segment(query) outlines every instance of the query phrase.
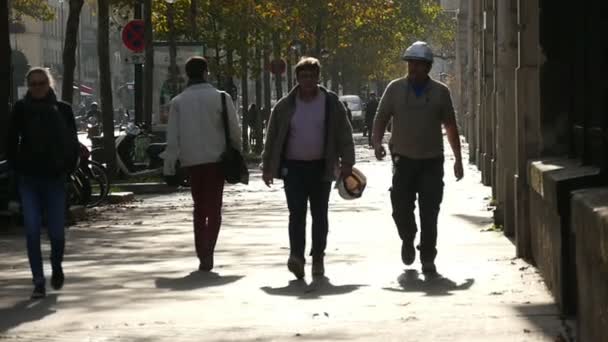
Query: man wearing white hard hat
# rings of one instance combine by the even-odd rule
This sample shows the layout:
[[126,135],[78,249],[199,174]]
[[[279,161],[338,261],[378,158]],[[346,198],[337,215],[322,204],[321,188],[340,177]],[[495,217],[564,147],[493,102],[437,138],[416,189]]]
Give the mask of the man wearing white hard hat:
[[453,169],[455,178],[459,181],[463,176],[460,140],[450,93],[446,85],[429,77],[433,61],[433,53],[427,43],[418,41],[408,47],[402,57],[407,63],[407,76],[391,81],[381,99],[374,122],[372,141],[376,156],[380,160],[387,156],[382,141],[387,125],[392,118],[392,130],[389,144],[394,167],[391,195],[393,211],[392,215],[402,241],[401,256],[404,264],[411,265],[416,259],[416,250],[414,245],[417,229],[414,213],[416,198],[418,198],[421,230],[419,249],[423,273],[429,274],[436,273],[435,258],[437,254],[437,220],[443,195],[444,157],[442,125],[445,130],[455,158]]

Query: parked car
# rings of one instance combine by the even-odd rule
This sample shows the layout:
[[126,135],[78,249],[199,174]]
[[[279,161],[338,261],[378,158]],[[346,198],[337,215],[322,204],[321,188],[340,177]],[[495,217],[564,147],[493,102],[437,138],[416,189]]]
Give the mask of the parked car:
[[352,114],[352,125],[354,131],[362,131],[364,127],[365,121],[363,110],[363,103],[360,97],[356,95],[344,95],[339,97],[340,102],[346,102]]

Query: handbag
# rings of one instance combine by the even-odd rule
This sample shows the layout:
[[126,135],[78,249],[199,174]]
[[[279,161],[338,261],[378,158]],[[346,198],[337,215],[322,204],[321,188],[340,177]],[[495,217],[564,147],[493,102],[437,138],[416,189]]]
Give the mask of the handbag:
[[226,149],[221,156],[221,162],[224,173],[225,180],[230,184],[235,184],[239,183],[248,184],[249,180],[249,174],[247,166],[240,152],[231,145],[230,140],[230,134],[226,102],[226,95],[222,91],[221,95],[222,107],[222,113],[225,135]]

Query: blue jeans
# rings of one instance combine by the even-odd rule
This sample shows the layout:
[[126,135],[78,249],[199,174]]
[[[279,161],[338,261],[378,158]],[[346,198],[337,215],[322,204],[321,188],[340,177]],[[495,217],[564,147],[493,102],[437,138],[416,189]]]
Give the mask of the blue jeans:
[[40,239],[43,216],[46,212],[47,229],[51,245],[51,264],[53,272],[62,272],[62,264],[65,245],[65,236],[64,232],[65,220],[66,186],[66,176],[51,178],[28,176],[19,176],[19,185],[26,236],[28,257],[35,285],[44,285],[45,281],[41,251],[41,243]]
[[331,182],[323,180],[324,166],[324,161],[288,161],[284,164],[287,173],[284,177],[284,186],[289,212],[289,223],[290,255],[304,260],[306,240],[306,220],[309,201],[312,220],[312,246],[310,254],[314,257],[322,257],[326,248],[328,231],[328,204],[331,188]]

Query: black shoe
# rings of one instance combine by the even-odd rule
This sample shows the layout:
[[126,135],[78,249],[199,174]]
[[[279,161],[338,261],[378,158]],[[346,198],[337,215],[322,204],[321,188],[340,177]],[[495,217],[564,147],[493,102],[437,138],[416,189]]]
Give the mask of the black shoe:
[[51,286],[52,286],[54,290],[59,290],[63,287],[64,281],[64,275],[63,271],[56,271],[58,272],[53,272],[51,280]]
[[325,272],[324,265],[324,258],[322,257],[313,257],[312,266],[312,275],[315,276],[324,276],[324,270]]
[[410,265],[415,261],[416,254],[413,242],[409,242],[403,241],[402,243],[401,254],[402,260],[404,264],[409,266]]
[[303,279],[305,275],[304,266],[305,262],[301,259],[293,256],[290,256],[287,263],[288,270],[294,274],[297,279]]
[[208,272],[212,270],[214,266],[214,260],[213,255],[211,255],[204,258],[200,261],[199,267],[199,271],[201,271]]
[[437,272],[436,267],[433,261],[429,261],[425,262],[422,262],[422,272],[425,274],[437,274]]
[[44,285],[36,285],[32,293],[30,298],[33,300],[41,299],[45,297],[46,295],[46,290]]

